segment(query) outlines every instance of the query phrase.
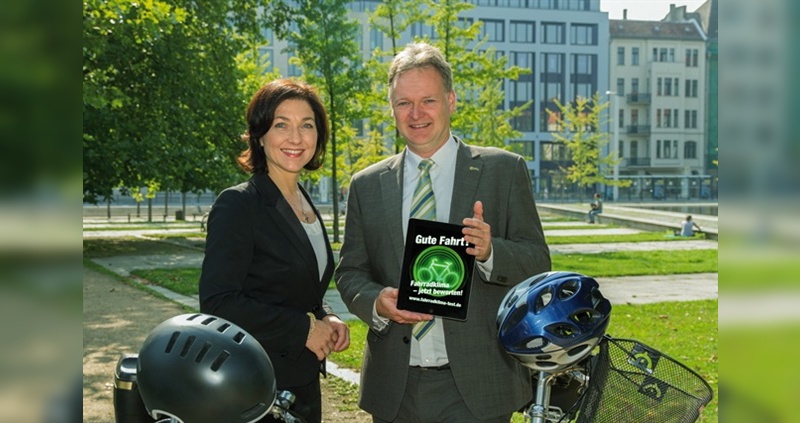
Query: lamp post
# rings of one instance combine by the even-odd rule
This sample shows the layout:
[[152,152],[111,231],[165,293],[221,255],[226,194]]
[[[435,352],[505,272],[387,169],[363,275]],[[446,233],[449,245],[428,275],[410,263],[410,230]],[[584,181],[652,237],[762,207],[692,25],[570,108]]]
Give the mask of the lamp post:
[[618,182],[619,176],[619,156],[618,152],[619,144],[619,122],[615,121],[619,118],[619,100],[617,99],[618,95],[616,91],[606,91],[606,95],[608,95],[612,104],[613,114],[613,118],[608,120],[613,123],[613,136],[612,147],[609,154],[613,154],[614,161],[613,166],[613,176],[614,184],[612,188],[613,192],[613,200],[617,203],[619,192]]

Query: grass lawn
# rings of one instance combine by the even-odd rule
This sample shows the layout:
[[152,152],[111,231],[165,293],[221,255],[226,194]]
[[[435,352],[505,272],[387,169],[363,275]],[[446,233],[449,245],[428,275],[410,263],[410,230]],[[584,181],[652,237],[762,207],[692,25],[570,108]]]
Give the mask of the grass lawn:
[[612,243],[623,242],[646,242],[669,241],[676,241],[699,240],[705,239],[701,234],[697,234],[693,237],[675,237],[672,233],[662,232],[640,232],[642,233],[630,234],[589,235],[547,236],[546,240],[549,245],[570,244]]
[[679,250],[671,251],[658,250],[654,251],[635,251],[613,252],[593,254],[552,254],[552,270],[569,270],[596,277],[626,276],[639,275],[662,275],[673,274],[718,272],[718,250]]

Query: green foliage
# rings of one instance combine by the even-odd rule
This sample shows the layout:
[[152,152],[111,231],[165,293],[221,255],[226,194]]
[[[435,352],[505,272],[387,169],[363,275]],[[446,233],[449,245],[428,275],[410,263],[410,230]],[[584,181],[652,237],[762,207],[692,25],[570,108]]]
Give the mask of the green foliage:
[[310,83],[321,88],[323,99],[325,101],[331,127],[331,138],[329,144],[330,170],[332,190],[334,223],[333,242],[339,242],[339,208],[338,187],[339,179],[338,168],[339,162],[338,158],[341,145],[348,145],[355,137],[355,131],[351,130],[351,122],[362,117],[358,113],[359,109],[355,103],[356,93],[366,90],[367,84],[367,75],[361,63],[360,45],[357,41],[358,23],[348,18],[347,2],[343,0],[322,0],[313,2],[302,2],[293,17],[297,25],[297,30],[288,32],[289,48],[294,55],[291,62],[303,67],[303,77]]
[[608,185],[625,186],[630,185],[630,181],[624,181],[609,179],[602,173],[604,168],[612,168],[615,163],[619,163],[620,158],[609,155],[601,156],[600,152],[609,142],[609,134],[600,128],[606,123],[601,120],[603,113],[608,107],[608,102],[601,102],[599,93],[595,93],[591,99],[578,96],[573,102],[562,104],[558,99],[554,99],[557,110],[546,109],[551,121],[559,130],[552,134],[556,141],[564,144],[570,152],[572,163],[566,168],[561,168],[569,181],[583,187],[589,187],[599,183]]
[[243,127],[242,119],[246,98],[239,89],[243,75],[234,58],[244,50],[244,40],[257,40],[258,32],[242,37],[243,29],[255,30],[254,12],[259,2],[242,0],[227,2],[200,0],[189,7],[175,0],[137,2],[88,0],[84,2],[83,17],[84,132],[83,137],[84,201],[94,203],[110,197],[114,188],[123,187],[135,193],[141,187],[159,185],[161,189],[185,192],[197,192],[207,189],[218,190],[239,178],[232,160],[241,148],[237,141]]

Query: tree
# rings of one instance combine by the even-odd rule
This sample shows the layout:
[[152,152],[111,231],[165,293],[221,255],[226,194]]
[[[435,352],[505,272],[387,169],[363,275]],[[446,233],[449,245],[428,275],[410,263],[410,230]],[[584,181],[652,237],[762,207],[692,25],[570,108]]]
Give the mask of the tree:
[[559,129],[552,134],[556,141],[564,144],[569,150],[571,157],[571,164],[567,167],[561,169],[569,181],[585,188],[598,184],[602,184],[614,186],[628,186],[630,181],[614,181],[602,173],[602,169],[608,169],[619,163],[620,159],[609,154],[602,156],[600,153],[609,142],[609,133],[599,130],[605,123],[600,120],[609,104],[600,101],[600,93],[595,93],[591,99],[578,96],[574,102],[562,104],[558,99],[554,99],[557,110],[547,110],[550,121]]
[[239,88],[244,75],[234,58],[244,49],[245,43],[259,38],[256,10],[265,3],[258,0],[195,0],[187,3],[174,0],[156,0],[145,2],[129,2],[121,0],[85,0],[83,12],[84,135],[84,201],[95,203],[101,199],[109,199],[116,187],[138,192],[138,187],[160,185],[162,189],[186,192],[220,188],[230,184],[236,176],[234,159],[241,147],[237,140],[244,127],[243,118],[247,97]]
[[359,44],[356,40],[358,33],[358,24],[348,18],[347,1],[341,0],[302,1],[295,15],[298,30],[288,33],[287,40],[291,43],[289,48],[294,53],[293,62],[302,66],[304,77],[309,83],[322,88],[322,94],[328,114],[331,128],[330,153],[333,211],[333,232],[334,242],[339,242],[338,151],[338,147],[353,139],[355,132],[347,130],[353,121],[361,117],[356,113],[358,109],[353,101],[357,93],[365,90],[367,86],[367,78],[363,67]]

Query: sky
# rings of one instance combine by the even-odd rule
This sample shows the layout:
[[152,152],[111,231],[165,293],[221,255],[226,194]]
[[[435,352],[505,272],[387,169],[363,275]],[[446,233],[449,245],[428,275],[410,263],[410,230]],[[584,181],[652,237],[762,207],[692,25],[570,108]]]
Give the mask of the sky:
[[604,0],[600,0],[600,9],[609,13],[609,19],[622,19],[624,9],[628,10],[627,18],[633,20],[661,20],[670,11],[670,4],[674,4],[677,6],[687,5],[687,12],[693,12],[706,1],[704,0]]

